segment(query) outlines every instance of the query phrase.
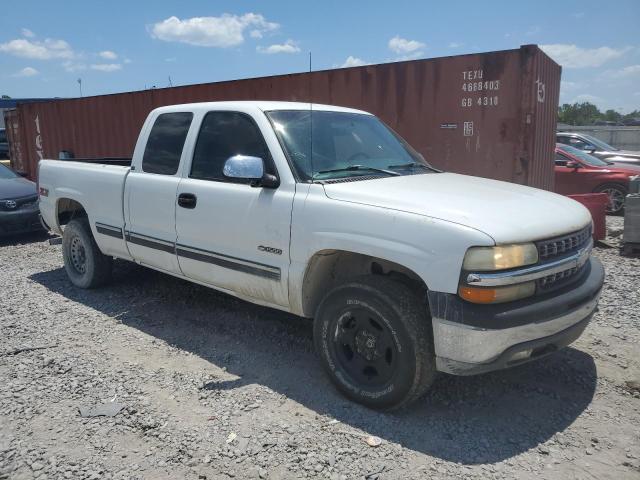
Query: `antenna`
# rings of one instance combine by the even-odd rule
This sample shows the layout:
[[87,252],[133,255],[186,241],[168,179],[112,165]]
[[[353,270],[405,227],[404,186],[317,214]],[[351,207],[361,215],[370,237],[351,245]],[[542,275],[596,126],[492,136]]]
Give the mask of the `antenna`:
[[311,171],[312,183],[313,181],[314,172],[313,163],[313,111],[312,88],[312,80],[311,76],[312,72],[312,53],[313,52],[309,51],[309,79],[308,83],[309,95],[309,101],[310,123],[310,159]]
[[170,75],[168,76],[169,86],[169,87],[173,87],[172,81]]

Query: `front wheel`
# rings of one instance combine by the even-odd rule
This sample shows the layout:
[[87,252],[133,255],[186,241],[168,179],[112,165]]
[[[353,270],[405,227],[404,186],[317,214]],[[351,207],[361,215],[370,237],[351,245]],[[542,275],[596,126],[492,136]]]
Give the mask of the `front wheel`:
[[381,276],[365,276],[339,286],[330,291],[321,302],[314,321],[314,343],[325,369],[338,389],[349,398],[370,408],[389,410],[401,407],[419,398],[433,382],[436,372],[431,323],[427,313],[427,306],[405,285]]
[[103,285],[110,279],[112,267],[112,258],[103,254],[99,249],[94,239],[87,218],[78,218],[69,222],[64,229],[62,245],[64,264],[66,272],[72,283],[78,287],[88,289]]
[[624,208],[624,204],[627,193],[627,189],[623,185],[615,184],[605,184],[597,188],[595,192],[602,193],[606,193],[610,199],[606,209],[606,213],[613,215],[621,214]]

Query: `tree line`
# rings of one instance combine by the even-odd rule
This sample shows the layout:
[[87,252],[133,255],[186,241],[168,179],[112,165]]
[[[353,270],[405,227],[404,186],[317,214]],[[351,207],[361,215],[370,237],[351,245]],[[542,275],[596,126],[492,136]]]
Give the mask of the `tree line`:
[[640,110],[635,110],[624,115],[616,111],[611,109],[601,112],[596,105],[589,102],[581,102],[583,103],[565,104],[561,105],[558,110],[558,122],[570,125],[616,124],[623,125],[640,125]]

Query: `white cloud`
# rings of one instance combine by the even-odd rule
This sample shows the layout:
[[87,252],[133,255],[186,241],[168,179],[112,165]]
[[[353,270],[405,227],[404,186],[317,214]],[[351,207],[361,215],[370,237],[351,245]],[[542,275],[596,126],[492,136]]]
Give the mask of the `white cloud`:
[[182,20],[174,16],[168,18],[151,26],[150,33],[155,38],[170,42],[179,42],[197,46],[228,48],[244,43],[244,30],[251,29],[249,35],[254,38],[260,38],[264,33],[275,31],[280,27],[277,23],[269,22],[260,14],[248,13],[240,16],[228,14],[224,14],[219,17],[195,17]]
[[353,56],[348,56],[346,60],[341,65],[337,65],[338,68],[342,68],[355,67],[367,65],[369,64],[369,62]]
[[455,42],[451,42],[450,44],[449,42],[448,48],[453,48],[451,49],[459,48],[465,45],[463,44],[465,43]]
[[290,39],[282,44],[275,44],[265,47],[260,46],[256,47],[257,52],[265,54],[290,53],[296,53],[300,52],[300,48],[298,47],[297,43]]
[[591,49],[582,48],[572,44],[551,44],[549,45],[541,45],[540,48],[563,67],[572,68],[598,67],[609,61],[620,57],[631,49],[628,47],[617,49],[605,46]]
[[90,67],[91,69],[104,72],[110,72],[117,71],[122,69],[122,64],[111,63],[109,64],[92,64]]
[[31,77],[39,74],[38,70],[32,67],[25,67],[18,72],[13,75],[15,77]]
[[109,60],[114,60],[118,58],[118,56],[115,52],[108,50],[104,50],[106,51],[100,51],[98,55],[104,59]]
[[640,76],[640,65],[631,65],[618,70],[607,70],[601,74],[602,79],[625,79]]
[[581,94],[574,97],[574,99],[570,102],[572,103],[576,103],[589,102],[595,104],[601,104],[605,102],[603,98],[595,95],[587,94]]
[[583,18],[585,15],[585,13],[583,12],[577,12],[570,15],[573,17],[579,19]]
[[62,65],[67,72],[72,72],[70,73],[86,70],[86,65],[84,64],[71,61],[67,61],[62,64]]
[[574,91],[581,88],[583,88],[587,85],[585,83],[579,82],[567,81],[563,80],[562,82],[561,80],[561,91],[564,92]]
[[177,58],[175,57],[169,57],[164,59],[166,63],[167,62],[176,62],[177,60]]
[[427,46],[423,43],[415,40],[409,40],[399,37],[401,36],[396,36],[389,40],[388,45],[389,49],[398,54],[407,54],[416,52],[425,48]]
[[16,39],[5,43],[0,44],[0,51],[19,57],[42,60],[59,59],[70,59],[76,56],[70,45],[65,40],[45,39],[43,42],[24,39]]
[[35,36],[34,32],[29,29],[25,28],[22,28],[21,31],[22,36],[27,38],[31,38],[35,37]]

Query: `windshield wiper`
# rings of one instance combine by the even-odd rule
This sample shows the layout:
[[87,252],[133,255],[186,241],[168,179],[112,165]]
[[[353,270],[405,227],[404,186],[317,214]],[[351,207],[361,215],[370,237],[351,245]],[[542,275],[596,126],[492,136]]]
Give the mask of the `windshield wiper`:
[[385,169],[360,165],[349,165],[351,166],[341,168],[325,170],[316,172],[313,176],[315,179],[317,175],[322,174],[341,172],[356,171],[372,171],[377,172],[384,173],[388,175],[397,176],[401,175],[400,173]]
[[428,165],[417,162],[411,162],[407,163],[394,165],[389,165],[388,168],[400,168],[419,167],[430,170],[434,172],[441,173],[442,171]]

